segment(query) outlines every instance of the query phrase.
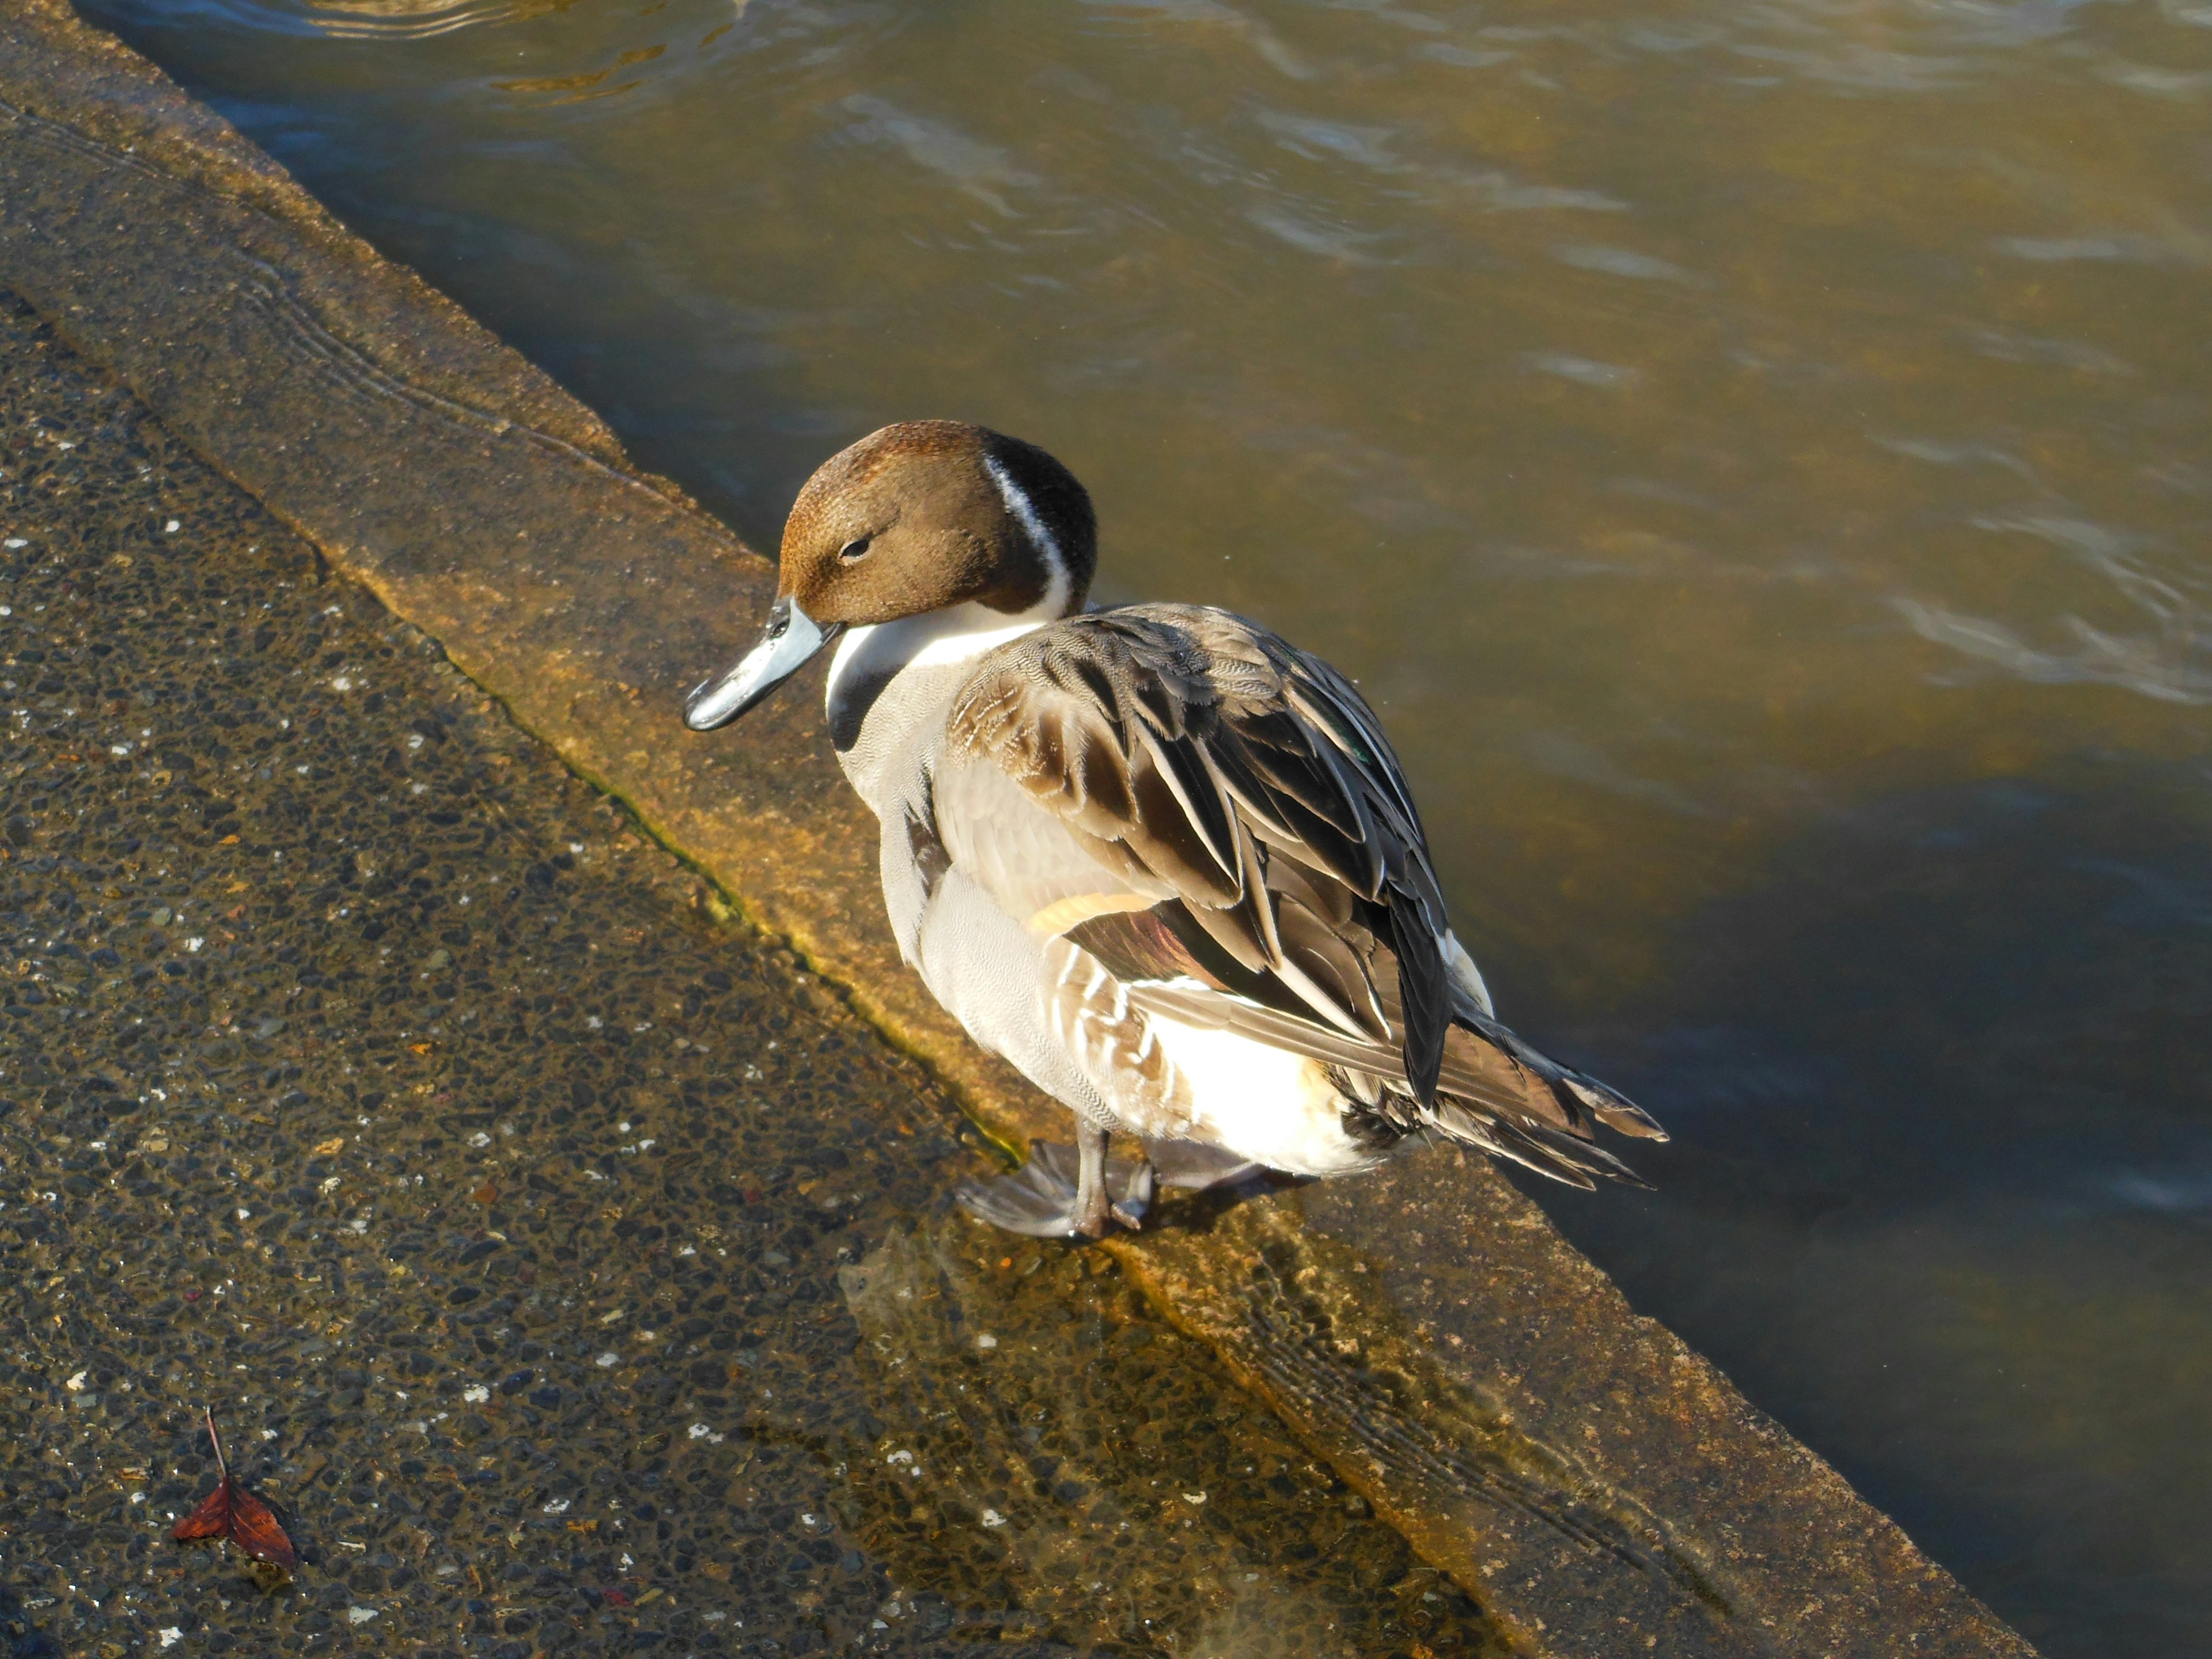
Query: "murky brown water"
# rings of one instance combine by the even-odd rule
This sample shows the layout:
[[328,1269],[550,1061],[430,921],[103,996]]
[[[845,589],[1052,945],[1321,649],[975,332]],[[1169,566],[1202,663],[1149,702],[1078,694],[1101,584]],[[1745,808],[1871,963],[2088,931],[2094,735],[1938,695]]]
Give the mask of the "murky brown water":
[[2211,6],[1905,2],[1639,8],[1272,3],[586,3],[134,0],[92,9],[240,123],[385,251],[416,264],[608,414],[634,447],[768,545],[798,478],[838,443],[897,416],[968,415],[1048,444],[1092,484],[1106,525],[1108,594],[1212,599],[1263,617],[1358,673],[1399,734],[1455,898],[1510,1013],[1632,1086],[1678,1131],[1653,1199],[1547,1200],[1637,1298],[1711,1353],[2051,1652],[2163,1656],[2212,1646],[2204,1397],[2212,1382],[2212,742]]

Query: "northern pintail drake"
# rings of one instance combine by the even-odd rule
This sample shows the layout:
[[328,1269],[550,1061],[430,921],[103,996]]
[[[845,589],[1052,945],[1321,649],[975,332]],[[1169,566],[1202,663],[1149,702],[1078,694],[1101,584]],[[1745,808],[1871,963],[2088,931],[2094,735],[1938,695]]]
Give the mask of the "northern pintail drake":
[[[1498,1021],[1483,978],[1452,932],[1409,787],[1373,711],[1343,675],[1253,622],[1210,606],[1156,603],[1085,610],[1097,560],[1096,515],[1082,484],[1041,448],[970,424],[931,420],[885,427],[829,459],[799,494],[782,537],[778,594],[758,644],[688,698],[686,723],[703,732],[737,720],[820,651],[834,646],[825,706],[843,771],[880,821],[884,896],[902,956],[971,1036],[1074,1113],[1076,1157],[1046,1149],[1020,1172],[964,1194],[970,1209],[1018,1232],[1094,1237],[1139,1221],[1155,1177],[1198,1186],[1258,1167],[1318,1178],[1369,1170],[1408,1136],[1440,1134],[1580,1186],[1635,1176],[1595,1139],[1595,1127],[1663,1139],[1652,1118],[1607,1085],[1545,1057]],[[1140,1139],[1148,1160],[1108,1165],[1114,1132]]]

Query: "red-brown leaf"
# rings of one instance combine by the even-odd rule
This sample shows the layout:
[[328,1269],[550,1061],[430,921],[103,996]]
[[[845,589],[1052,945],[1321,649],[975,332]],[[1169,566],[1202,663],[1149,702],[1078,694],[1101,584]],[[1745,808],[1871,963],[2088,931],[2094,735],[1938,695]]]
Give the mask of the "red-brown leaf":
[[229,1537],[232,1528],[232,1483],[227,1475],[189,1516],[178,1522],[173,1531],[173,1540],[179,1543]]
[[231,1508],[232,1538],[247,1555],[289,1571],[298,1565],[298,1558],[289,1539],[266,1505],[233,1479],[230,1483],[234,1492]]
[[215,1539],[234,1542],[247,1556],[290,1571],[298,1565],[298,1557],[289,1540],[266,1505],[252,1493],[229,1472],[210,1412],[206,1420],[222,1475],[216,1486],[190,1514],[177,1523],[171,1534],[175,1541],[188,1542]]

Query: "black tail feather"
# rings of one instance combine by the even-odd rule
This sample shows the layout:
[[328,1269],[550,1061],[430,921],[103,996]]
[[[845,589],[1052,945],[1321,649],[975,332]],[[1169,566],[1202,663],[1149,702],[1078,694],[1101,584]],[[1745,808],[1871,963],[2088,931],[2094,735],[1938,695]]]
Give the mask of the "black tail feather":
[[1388,911],[1397,963],[1400,997],[1402,1006],[1403,1054],[1407,1079],[1417,1099],[1425,1107],[1434,1103],[1443,1063],[1446,1038],[1454,1017],[1448,973],[1436,934],[1412,896],[1395,892]]
[[1475,1146],[1583,1190],[1592,1189],[1599,1179],[1650,1190],[1649,1184],[1632,1168],[1600,1146],[1543,1123],[1498,1116],[1478,1109],[1473,1109],[1444,1095],[1427,1115],[1428,1124],[1449,1139]]

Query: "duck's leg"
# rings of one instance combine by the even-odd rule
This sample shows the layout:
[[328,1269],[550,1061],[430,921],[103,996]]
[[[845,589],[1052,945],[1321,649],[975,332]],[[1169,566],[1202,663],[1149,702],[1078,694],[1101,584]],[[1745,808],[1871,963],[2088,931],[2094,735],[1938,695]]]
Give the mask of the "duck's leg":
[[1039,1237],[1100,1237],[1115,1222],[1134,1229],[1151,1203],[1155,1188],[1150,1164],[1105,1158],[1106,1133],[1079,1122],[1077,1147],[1060,1143],[1034,1142],[1030,1160],[1018,1170],[990,1182],[963,1182],[956,1193],[957,1200],[970,1213],[1006,1231]]
[[[1115,1159],[1112,1168],[1108,1158],[1109,1131],[1079,1121],[1078,1128],[1079,1171],[1075,1206],[1078,1231],[1092,1239],[1102,1237],[1115,1223],[1131,1231],[1140,1231],[1143,1215],[1152,1201],[1156,1180],[1149,1160],[1131,1165]],[[1112,1195],[1109,1176],[1118,1176],[1123,1194],[1117,1201]]]
[[1134,1161],[1107,1158],[1108,1132],[1098,1131],[1096,1155],[1101,1174],[1099,1187],[1108,1201],[1107,1212],[1111,1221],[1131,1231],[1141,1231],[1144,1218],[1154,1201],[1158,1183],[1157,1172],[1147,1152]]
[[1075,1230],[1088,1238],[1097,1239],[1103,1236],[1110,1224],[1111,1200],[1106,1189],[1105,1170],[1109,1135],[1107,1131],[1079,1119],[1076,1131],[1079,1165],[1074,1205]]

